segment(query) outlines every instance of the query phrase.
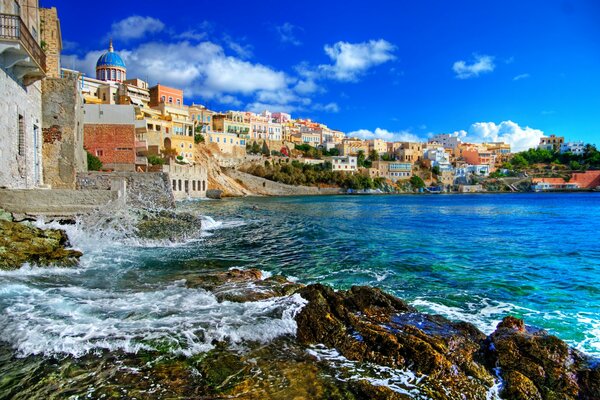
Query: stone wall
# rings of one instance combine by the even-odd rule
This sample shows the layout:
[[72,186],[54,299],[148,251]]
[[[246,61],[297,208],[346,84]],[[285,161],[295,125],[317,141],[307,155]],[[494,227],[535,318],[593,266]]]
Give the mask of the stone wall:
[[77,190],[59,189],[53,190],[43,189],[21,190],[12,190],[0,189],[0,208],[13,213],[20,214],[58,216],[67,216],[75,214],[82,214],[90,212],[105,206],[118,198],[118,192],[107,190]]
[[42,148],[43,156],[44,183],[54,188],[75,189],[77,173],[87,171],[87,157],[83,145],[83,102],[78,90],[78,79],[74,76],[63,78],[48,78],[42,82],[42,126],[43,144]]
[[[23,189],[37,187],[42,183],[42,150],[41,137],[42,117],[41,94],[41,83],[37,82],[26,87],[22,85],[0,68],[0,188]],[[22,125],[22,135],[18,134]]]
[[60,54],[62,50],[62,41],[60,28],[60,24],[56,7],[50,8],[40,8],[40,34],[43,45],[44,52],[46,53],[46,63],[47,67],[46,73],[48,78],[56,78],[60,77]]
[[77,177],[77,188],[83,190],[109,190],[115,186],[115,181],[124,180],[126,190],[125,203],[129,206],[143,208],[170,208],[174,206],[174,196],[168,174],[161,172],[138,173],[134,172],[99,172],[91,171],[84,173],[79,173]]
[[285,196],[308,195],[326,195],[343,194],[342,190],[338,188],[325,188],[302,186],[294,186],[272,181],[239,171],[235,170],[226,170],[225,173],[230,177],[234,179],[255,195],[272,196]]

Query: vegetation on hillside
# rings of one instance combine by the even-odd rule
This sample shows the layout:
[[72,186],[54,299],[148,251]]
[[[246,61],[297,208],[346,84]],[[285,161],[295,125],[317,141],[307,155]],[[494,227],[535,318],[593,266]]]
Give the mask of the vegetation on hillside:
[[536,164],[553,164],[565,166],[572,170],[600,169],[600,153],[594,145],[586,144],[583,156],[570,153],[561,153],[557,151],[538,149],[532,149],[514,154],[512,158],[503,166],[508,169],[521,170],[529,168]]
[[259,164],[249,167],[245,171],[250,174],[281,183],[292,185],[297,185],[314,186],[318,185],[337,186],[347,189],[353,189],[357,190],[368,189],[374,189],[383,187],[384,180],[380,178],[372,179],[366,175],[358,174],[350,174],[332,171],[331,163],[327,162],[316,165],[304,164],[294,160],[286,163],[271,163],[265,161],[264,166]]

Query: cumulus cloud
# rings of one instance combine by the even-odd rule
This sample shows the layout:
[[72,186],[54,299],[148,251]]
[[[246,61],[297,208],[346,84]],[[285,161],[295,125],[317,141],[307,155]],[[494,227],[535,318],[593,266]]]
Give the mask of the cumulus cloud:
[[513,78],[513,81],[516,81],[529,78],[530,76],[530,74],[528,73],[523,73],[518,75]]
[[331,103],[323,104],[319,103],[315,104],[312,108],[312,110],[317,111],[321,111],[331,113],[337,113],[341,110],[338,104],[334,102],[329,102]]
[[494,57],[487,55],[480,55],[474,54],[474,60],[470,64],[463,60],[459,60],[454,63],[452,68],[456,75],[456,78],[461,79],[466,79],[478,77],[480,74],[492,72],[495,68]]
[[541,137],[544,136],[544,132],[540,130],[527,127],[522,127],[512,121],[503,121],[498,124],[491,122],[478,122],[471,125],[468,131],[463,130],[452,133],[460,138],[465,142],[477,143],[490,142],[502,142],[509,143],[513,152],[523,151],[537,146]]
[[289,44],[295,46],[299,46],[303,43],[297,38],[296,33],[302,29],[288,22],[287,22],[282,25],[274,27],[279,37],[280,42],[284,44]]
[[408,131],[391,132],[385,129],[380,128],[376,128],[374,131],[363,129],[351,132],[346,135],[349,137],[354,137],[359,138],[365,140],[378,139],[382,139],[389,142],[399,141],[402,142],[418,142],[423,140],[416,135]]
[[382,39],[359,43],[350,43],[341,41],[324,47],[325,52],[332,60],[333,64],[321,65],[317,68],[327,77],[342,81],[356,81],[360,75],[364,74],[371,68],[395,59],[394,52],[396,47],[387,41]]
[[125,41],[142,38],[148,34],[153,34],[162,31],[165,27],[164,23],[158,19],[148,16],[144,17],[139,15],[135,15],[116,22],[112,24],[111,29],[110,36]]

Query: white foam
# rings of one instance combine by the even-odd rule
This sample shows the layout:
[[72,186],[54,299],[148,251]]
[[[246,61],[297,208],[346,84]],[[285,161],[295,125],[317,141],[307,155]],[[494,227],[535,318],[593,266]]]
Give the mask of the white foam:
[[429,397],[420,392],[419,385],[426,375],[418,375],[407,369],[396,369],[367,362],[359,363],[348,359],[342,355],[335,349],[328,348],[323,345],[317,345],[309,348],[307,352],[318,360],[327,364],[334,370],[336,379],[344,381],[350,381],[365,380],[375,386],[386,386],[395,392],[409,396],[414,399],[429,399]]
[[0,317],[0,336],[13,347],[18,355],[23,356],[38,354],[49,355],[66,354],[78,357],[101,350],[118,350],[134,353],[141,350],[168,346],[171,353],[189,356],[212,349],[212,340],[238,343],[245,341],[255,341],[266,342],[282,335],[294,335],[297,328],[294,317],[307,302],[298,295],[246,303],[218,302],[212,294],[203,290],[186,288],[182,281],[169,286],[146,291],[132,291],[116,292],[78,287],[63,287],[40,290],[25,284],[15,283],[0,286],[0,300],[7,305]]

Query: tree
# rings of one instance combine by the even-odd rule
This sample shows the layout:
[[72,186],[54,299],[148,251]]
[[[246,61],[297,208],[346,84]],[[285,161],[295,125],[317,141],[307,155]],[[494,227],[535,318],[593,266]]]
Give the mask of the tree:
[[439,165],[435,165],[437,166],[433,166],[431,170],[432,170],[432,173],[436,176],[442,175],[441,174],[441,173]]
[[260,147],[256,141],[254,141],[251,147],[251,151],[249,151],[253,154],[259,154],[261,152],[261,148]]
[[410,179],[409,181],[412,186],[416,189],[419,188],[423,188],[425,187],[425,183],[424,182],[419,176],[415,175],[413,175]]
[[269,156],[271,155],[269,148],[265,140],[263,143],[262,150],[262,154],[268,157]]
[[365,159],[365,154],[364,150],[359,150],[357,154],[357,165],[360,167],[364,167]]
[[196,133],[194,136],[194,140],[195,144],[203,143],[205,140],[203,135],[199,133]]
[[374,149],[369,152],[369,154],[368,158],[371,162],[378,161],[379,159],[379,155],[377,151],[377,150]]
[[521,153],[517,153],[512,157],[511,161],[510,161],[514,168],[518,169],[522,169],[528,167],[529,163]]
[[99,158],[95,156],[88,151],[86,149],[87,157],[88,171],[98,171],[102,169],[103,165]]

